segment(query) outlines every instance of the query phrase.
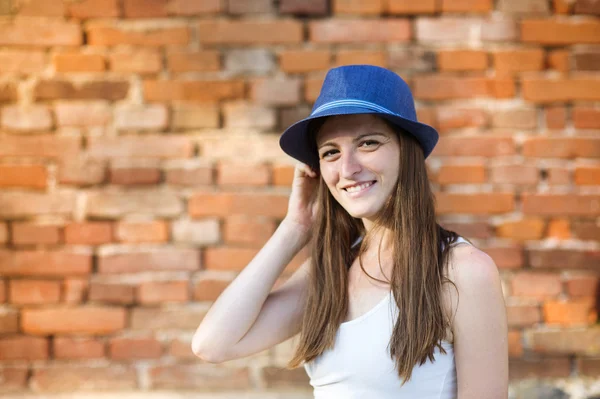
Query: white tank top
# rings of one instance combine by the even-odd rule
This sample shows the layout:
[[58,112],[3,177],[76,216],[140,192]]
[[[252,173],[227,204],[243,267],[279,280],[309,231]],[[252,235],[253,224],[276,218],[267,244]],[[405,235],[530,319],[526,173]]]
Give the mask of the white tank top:
[[[442,354],[437,347],[434,352],[435,362],[428,361],[422,365],[415,365],[410,379],[403,386],[387,349],[398,313],[397,306],[390,291],[375,307],[357,318],[341,324],[336,335],[334,348],[323,353],[304,366],[314,390],[315,399],[361,398],[376,399],[456,399],[456,374],[453,346],[449,341],[441,341],[446,354]],[[456,243],[468,242],[459,237]]]

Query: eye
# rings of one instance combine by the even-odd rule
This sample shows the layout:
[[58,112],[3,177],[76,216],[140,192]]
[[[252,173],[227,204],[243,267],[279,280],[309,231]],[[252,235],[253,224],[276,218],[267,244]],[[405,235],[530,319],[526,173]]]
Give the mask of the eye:
[[370,140],[365,140],[360,143],[359,147],[368,148],[373,148],[379,145],[380,143],[380,142],[375,140],[369,139]]
[[336,149],[330,149],[325,151],[321,154],[321,158],[323,159],[336,154],[339,151]]

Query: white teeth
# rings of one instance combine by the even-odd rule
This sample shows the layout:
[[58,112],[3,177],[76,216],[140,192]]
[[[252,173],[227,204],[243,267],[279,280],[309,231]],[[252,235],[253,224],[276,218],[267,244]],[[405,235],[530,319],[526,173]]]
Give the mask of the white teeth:
[[357,192],[367,188],[373,184],[373,182],[370,182],[366,183],[350,187],[346,188],[346,191],[350,193]]

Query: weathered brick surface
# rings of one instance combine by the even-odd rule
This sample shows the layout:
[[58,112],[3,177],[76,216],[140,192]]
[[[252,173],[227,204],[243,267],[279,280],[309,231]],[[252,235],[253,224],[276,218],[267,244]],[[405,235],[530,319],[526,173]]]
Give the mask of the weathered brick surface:
[[[441,137],[427,163],[441,224],[470,239],[493,259],[501,273],[509,326],[510,379],[516,382],[525,378],[545,379],[534,387],[513,385],[515,397],[558,397],[581,377],[598,375],[597,345],[599,242],[600,128],[600,21],[600,2],[592,0],[279,0],[0,0],[0,362],[0,394],[78,395],[82,391],[109,391],[114,397],[133,390],[166,395],[190,389],[237,397],[249,389],[259,396],[286,396],[290,390],[312,396],[304,370],[284,370],[291,345],[222,366],[200,361],[190,350],[192,335],[213,302],[258,252],[286,215],[295,163],[278,148],[278,135],[291,124],[308,116],[329,67],[362,63],[388,67],[399,73],[414,91],[419,121],[435,126]],[[275,284],[278,288],[308,255],[306,249],[297,254]]]

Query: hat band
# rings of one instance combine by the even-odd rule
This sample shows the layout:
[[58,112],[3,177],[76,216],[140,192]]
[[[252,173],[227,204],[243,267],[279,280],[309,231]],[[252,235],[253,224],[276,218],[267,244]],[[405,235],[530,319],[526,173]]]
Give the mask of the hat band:
[[339,100],[330,102],[322,105],[317,108],[313,111],[311,115],[314,115],[318,113],[332,108],[336,108],[344,106],[359,106],[370,110],[393,115],[397,115],[391,111],[386,108],[370,102],[361,100],[345,99],[347,100]]

